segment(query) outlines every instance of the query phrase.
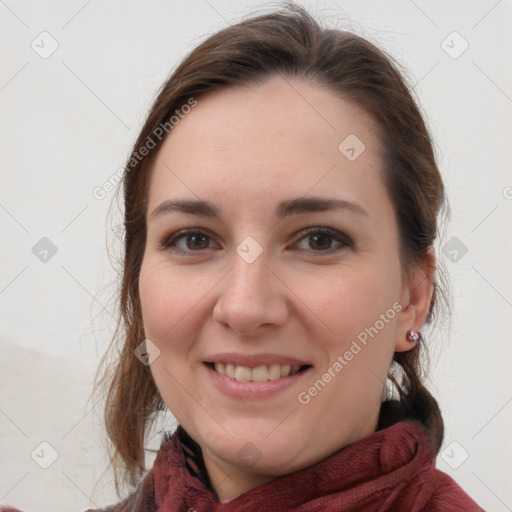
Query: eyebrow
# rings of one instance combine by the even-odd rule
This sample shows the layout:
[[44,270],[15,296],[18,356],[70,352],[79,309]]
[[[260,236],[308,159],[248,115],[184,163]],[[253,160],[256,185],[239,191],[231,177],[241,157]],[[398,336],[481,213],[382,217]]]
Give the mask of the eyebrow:
[[[363,207],[357,203],[342,199],[336,198],[310,197],[303,197],[294,199],[281,201],[277,206],[275,211],[275,215],[279,220],[289,216],[307,213],[322,212],[337,209],[341,209],[358,215],[369,216],[367,211]],[[156,207],[151,214],[149,218],[154,219],[173,212],[177,212],[187,214],[220,219],[221,215],[221,210],[211,202],[203,200],[179,199],[181,200],[165,200]]]

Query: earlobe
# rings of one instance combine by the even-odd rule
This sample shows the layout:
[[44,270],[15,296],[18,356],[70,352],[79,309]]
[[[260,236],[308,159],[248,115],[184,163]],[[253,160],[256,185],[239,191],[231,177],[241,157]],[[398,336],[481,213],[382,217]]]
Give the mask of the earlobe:
[[398,320],[395,347],[395,351],[400,352],[406,351],[415,347],[421,340],[421,335],[419,331],[424,324],[430,309],[434,291],[435,253],[431,245],[427,251],[424,263],[412,271],[407,282],[404,286],[402,294],[402,302],[403,307]]

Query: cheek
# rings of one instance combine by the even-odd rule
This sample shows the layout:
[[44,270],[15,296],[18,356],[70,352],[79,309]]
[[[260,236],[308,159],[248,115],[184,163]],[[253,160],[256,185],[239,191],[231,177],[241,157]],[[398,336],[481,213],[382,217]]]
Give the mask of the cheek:
[[308,290],[309,302],[308,306],[315,311],[322,322],[331,332],[334,345],[353,339],[362,331],[373,324],[390,309],[399,296],[399,279],[395,268],[384,269],[378,264],[373,265],[366,265],[364,269],[348,268],[333,272],[321,279],[311,282],[302,278],[304,293]]
[[[322,286],[317,285],[311,308],[318,312],[323,325],[319,322],[313,334],[317,347],[324,352],[325,356],[309,385],[316,386],[315,382],[325,376],[329,383],[314,406],[321,409],[328,403],[341,414],[346,413],[345,407],[353,411],[353,416],[358,417],[362,404],[370,406],[380,399],[381,382],[385,381],[388,365],[394,349],[395,327],[399,294],[399,271],[392,266],[385,271],[379,263],[359,269],[351,268],[331,275],[329,279],[322,280]],[[304,290],[312,284],[304,281]]]
[[150,370],[156,385],[166,405],[180,423],[189,421],[190,413],[190,394],[195,395],[195,382],[191,378],[193,367],[188,364],[188,356],[195,337],[194,330],[198,329],[194,318],[194,307],[206,292],[199,287],[197,282],[191,281],[165,262],[150,258],[143,261],[139,278],[139,290],[145,336],[156,344],[160,351],[159,356],[151,363]]
[[151,339],[161,339],[162,333],[172,325],[170,315],[169,305],[168,288],[165,276],[161,273],[157,267],[148,263],[143,263],[139,280],[139,291],[145,336]]
[[139,280],[139,290],[145,334],[149,339],[153,338],[161,343],[170,337],[176,338],[175,334],[186,321],[187,315],[193,314],[193,307],[198,304],[205,292],[197,284],[193,279],[192,282],[171,266],[158,261],[154,262],[149,258],[142,264]]

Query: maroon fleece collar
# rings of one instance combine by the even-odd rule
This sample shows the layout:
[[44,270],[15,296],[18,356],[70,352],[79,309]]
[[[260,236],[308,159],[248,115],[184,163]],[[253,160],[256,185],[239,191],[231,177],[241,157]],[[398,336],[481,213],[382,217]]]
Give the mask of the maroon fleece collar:
[[[158,512],[200,512],[205,511],[232,512],[255,511],[342,511],[351,512],[447,510],[482,511],[449,476],[435,469],[436,450],[426,431],[420,423],[410,420],[397,423],[386,429],[380,430],[340,450],[317,464],[279,478],[250,490],[226,503],[221,503],[215,493],[204,479],[204,467],[196,444],[180,426],[174,434],[164,440],[149,476],[154,487],[154,499]],[[441,484],[446,508],[432,508],[438,499]]]

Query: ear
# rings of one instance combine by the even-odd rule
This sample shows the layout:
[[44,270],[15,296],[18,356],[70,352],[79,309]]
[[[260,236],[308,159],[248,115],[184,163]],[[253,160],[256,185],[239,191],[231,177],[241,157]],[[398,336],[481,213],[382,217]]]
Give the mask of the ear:
[[404,280],[402,288],[401,301],[402,309],[399,314],[397,325],[397,338],[395,342],[395,351],[400,352],[406,351],[414,348],[414,344],[407,340],[407,333],[411,328],[419,331],[424,324],[430,308],[430,305],[434,290],[434,276],[436,259],[434,250],[431,245],[428,249],[424,262],[416,268],[412,270],[408,280]]

